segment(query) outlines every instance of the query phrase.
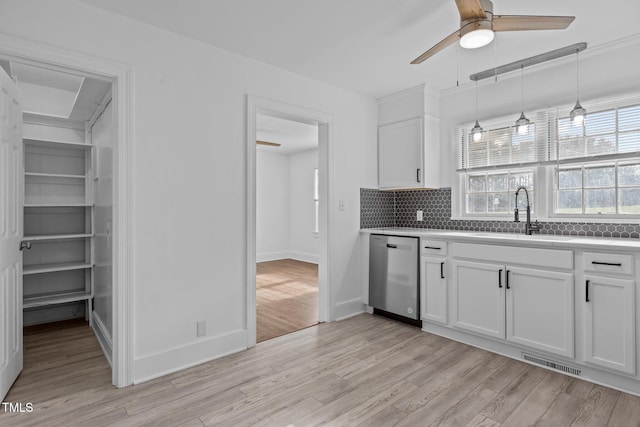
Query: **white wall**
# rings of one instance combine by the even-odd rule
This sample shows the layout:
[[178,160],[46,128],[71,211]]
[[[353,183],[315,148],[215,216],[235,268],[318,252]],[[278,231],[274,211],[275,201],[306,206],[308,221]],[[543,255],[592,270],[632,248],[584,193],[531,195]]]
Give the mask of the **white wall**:
[[290,216],[289,177],[289,156],[287,155],[260,150],[256,150],[256,258],[257,262],[288,258],[289,244],[289,220]]
[[318,168],[318,149],[313,149],[289,155],[289,189],[290,193],[289,208],[289,245],[290,257],[303,261],[317,263],[319,256],[319,240],[318,235],[314,233],[315,217],[315,206],[313,198],[314,182],[314,169]]
[[280,154],[263,150],[256,150],[256,262],[290,258],[308,262],[317,263],[319,259],[319,238],[313,231],[315,220],[315,207],[313,199],[314,169],[318,167],[318,149],[314,149],[290,154]]
[[[595,100],[621,94],[640,93],[640,61],[636,60],[640,49],[640,35],[622,41],[599,47],[589,47],[580,54],[580,101],[584,105],[590,100]],[[570,56],[524,70],[524,106],[525,114],[529,111],[566,104],[571,109],[576,100],[576,59],[574,54]],[[470,82],[458,88],[443,92],[440,99],[441,115],[441,187],[451,187],[454,166],[451,147],[455,126],[475,121],[475,83]],[[498,76],[498,83],[491,78],[478,82],[478,118],[482,126],[483,120],[512,115],[514,123],[521,111],[521,79],[519,71]]]
[[95,212],[94,217],[94,237],[95,257],[94,280],[94,317],[98,317],[98,321],[104,328],[102,332],[109,342],[112,338],[112,328],[113,324],[112,313],[113,286],[112,279],[112,268],[113,264],[112,251],[113,206],[112,179],[113,133],[112,122],[113,109],[111,101],[97,120],[92,129],[92,142],[96,159],[94,172],[96,179],[94,189]]
[[[134,148],[132,193],[135,201],[133,230],[134,300],[134,379],[140,381],[246,347],[245,164],[246,95],[251,94],[327,113],[333,117],[333,192],[328,201],[332,214],[330,236],[330,320],[363,310],[359,284],[360,261],[357,248],[359,223],[359,188],[376,181],[375,168],[363,155],[376,138],[377,107],[373,99],[301,76],[180,36],[70,0],[0,0],[0,29],[2,33],[83,54],[102,57],[132,66],[134,71]],[[196,323],[199,319],[207,322],[207,337],[196,338]],[[345,211],[337,211],[338,199],[344,200]]]

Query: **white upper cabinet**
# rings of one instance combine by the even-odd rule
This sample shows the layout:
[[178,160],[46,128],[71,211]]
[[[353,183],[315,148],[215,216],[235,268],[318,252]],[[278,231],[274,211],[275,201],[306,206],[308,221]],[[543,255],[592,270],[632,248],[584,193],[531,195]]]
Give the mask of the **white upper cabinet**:
[[378,100],[379,105],[378,156],[378,179],[380,189],[431,188],[438,188],[440,171],[439,98],[422,85]]

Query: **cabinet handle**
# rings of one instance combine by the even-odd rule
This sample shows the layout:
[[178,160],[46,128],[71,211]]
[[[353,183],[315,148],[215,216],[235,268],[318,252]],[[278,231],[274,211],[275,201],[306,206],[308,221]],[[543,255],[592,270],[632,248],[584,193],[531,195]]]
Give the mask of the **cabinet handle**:
[[397,245],[393,244],[387,244],[387,246],[386,244],[387,248],[397,248]]
[[498,284],[499,288],[500,288],[504,287],[502,285],[502,269],[499,269],[498,272]]
[[586,302],[590,302],[589,293],[589,286],[590,280],[586,280],[585,285]]
[[424,246],[424,249],[430,249],[437,250],[441,250],[441,248],[440,247]]
[[421,173],[420,175],[421,170],[419,167],[416,171],[416,178],[418,183],[422,182],[421,181]]
[[615,266],[621,267],[623,265],[620,263],[610,263],[606,262],[592,261],[592,264],[597,265]]
[[440,276],[441,274],[441,279],[444,279],[445,278],[444,273],[444,264],[446,263],[442,262],[440,264],[441,269],[440,267],[441,272],[439,273],[441,273]]
[[505,275],[505,281],[506,289],[508,290],[510,289],[509,280],[509,276],[510,270],[506,270]]

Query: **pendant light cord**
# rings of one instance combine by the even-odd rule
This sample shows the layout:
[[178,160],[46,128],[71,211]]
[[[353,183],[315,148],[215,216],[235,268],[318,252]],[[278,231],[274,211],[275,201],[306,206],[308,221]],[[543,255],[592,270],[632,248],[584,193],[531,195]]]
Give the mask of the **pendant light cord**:
[[521,66],[521,107],[522,107],[521,111],[524,112],[524,87],[523,74],[523,70],[524,66],[522,64]]
[[577,101],[579,101],[579,50],[576,50],[576,75],[577,97]]

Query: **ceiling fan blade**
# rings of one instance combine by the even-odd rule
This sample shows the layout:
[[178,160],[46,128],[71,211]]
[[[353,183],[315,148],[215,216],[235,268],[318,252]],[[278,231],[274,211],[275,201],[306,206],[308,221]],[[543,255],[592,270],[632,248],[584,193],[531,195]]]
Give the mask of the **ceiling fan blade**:
[[493,27],[494,31],[512,31],[535,30],[544,30],[565,29],[574,21],[575,17],[573,16],[543,16],[521,15],[495,15],[493,18]]
[[281,144],[279,143],[270,142],[266,141],[257,140],[256,143],[257,145],[261,145],[277,147],[281,146]]
[[460,30],[456,30],[456,31],[438,43],[418,57],[411,62],[411,64],[420,64],[428,58],[432,56],[446,47],[452,44],[458,40],[460,35]]
[[480,0],[455,0],[458,8],[461,19],[461,21],[474,18],[486,19],[487,17],[483,7]]

